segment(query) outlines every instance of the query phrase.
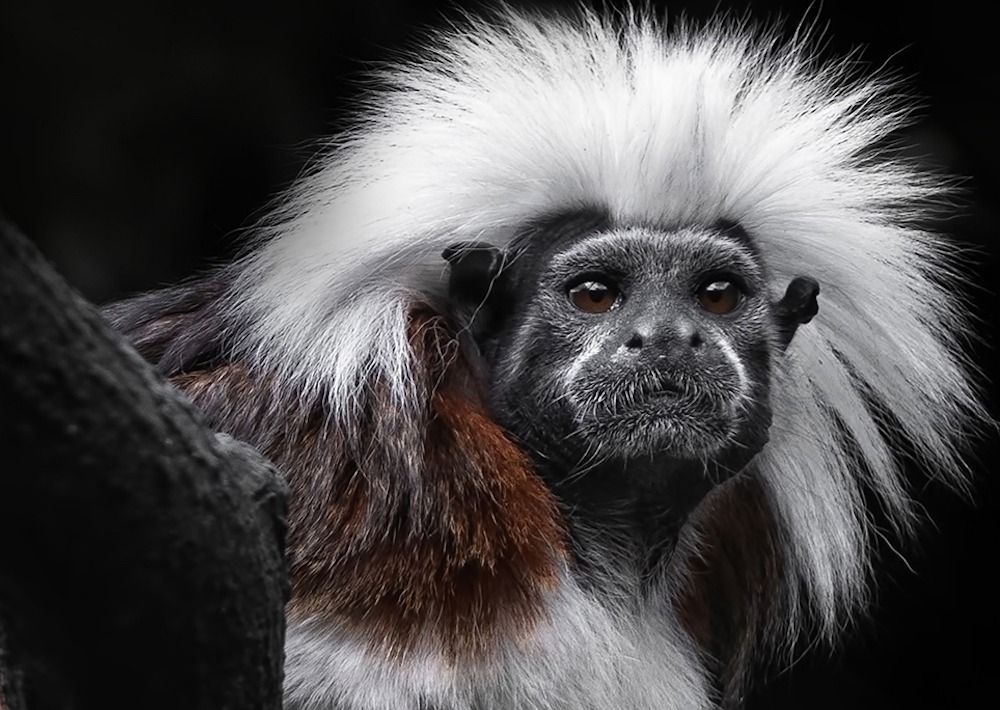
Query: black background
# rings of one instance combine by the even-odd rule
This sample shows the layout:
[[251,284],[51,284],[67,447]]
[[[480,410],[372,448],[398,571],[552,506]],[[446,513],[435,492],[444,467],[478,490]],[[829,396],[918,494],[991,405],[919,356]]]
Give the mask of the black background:
[[[375,0],[359,2],[244,4],[208,0],[193,4],[163,1],[86,3],[0,0],[0,209],[30,235],[70,282],[96,303],[173,282],[232,255],[244,231],[315,153],[318,139],[335,132],[351,108],[364,68],[416,45],[423,27],[440,24],[449,4]],[[970,501],[932,484],[919,484],[913,491],[934,521],[915,543],[902,548],[907,563],[885,548],[876,565],[880,590],[869,618],[860,621],[838,652],[809,648],[793,671],[775,670],[771,685],[751,699],[751,707],[951,708],[994,702],[1000,623],[993,572],[998,562],[998,483],[993,475],[996,436],[985,437],[971,458],[977,480]],[[915,154],[965,180],[954,216],[935,226],[971,246],[970,305],[983,323],[972,353],[985,373],[984,388],[996,411],[990,354],[995,342],[996,235],[1000,226],[1000,118],[995,37],[988,4],[962,0],[919,5],[909,2],[688,2],[670,3],[672,13],[704,18],[718,8],[765,21],[783,17],[790,28],[806,17],[824,28],[824,54],[833,58],[858,48],[873,70],[885,66],[903,76],[921,108],[905,137]]]

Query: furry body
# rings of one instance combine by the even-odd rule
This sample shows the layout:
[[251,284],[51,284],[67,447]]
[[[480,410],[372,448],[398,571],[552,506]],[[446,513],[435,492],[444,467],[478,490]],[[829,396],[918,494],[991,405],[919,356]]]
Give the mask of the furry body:
[[[767,33],[727,24],[669,32],[640,14],[610,21],[585,12],[572,19],[534,19],[508,11],[436,38],[419,60],[389,72],[354,128],[333,142],[328,156],[291,194],[241,260],[199,281],[111,307],[108,315],[202,408],[213,425],[255,445],[287,473],[292,490],[287,696],[289,708],[708,708],[720,697],[733,704],[756,649],[781,647],[814,619],[819,633],[831,634],[864,603],[871,534],[862,496],[869,493],[902,532],[913,522],[894,449],[902,439],[931,471],[959,480],[963,470],[958,455],[970,423],[983,417],[957,347],[963,315],[947,287],[953,272],[946,242],[916,225],[942,191],[941,182],[877,151],[907,114],[885,83],[812,63],[805,43],[784,46]],[[542,217],[595,211],[617,227],[681,232],[726,222],[741,225],[756,247],[773,300],[796,274],[806,271],[824,286],[821,312],[771,368],[771,440],[741,475],[710,493],[681,531],[672,563],[650,584],[612,548],[592,559],[607,583],[598,590],[580,575],[560,501],[494,420],[478,386],[479,370],[444,317],[448,285],[441,251],[455,242],[484,240],[501,247]]]

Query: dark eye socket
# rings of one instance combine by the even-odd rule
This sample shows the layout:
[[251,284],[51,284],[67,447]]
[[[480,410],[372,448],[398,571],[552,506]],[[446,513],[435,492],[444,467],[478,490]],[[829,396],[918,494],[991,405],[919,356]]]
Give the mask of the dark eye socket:
[[715,315],[725,315],[735,310],[741,303],[743,299],[743,291],[735,281],[723,276],[707,279],[697,290],[697,298],[702,308],[706,311]]
[[569,288],[568,295],[571,302],[577,309],[586,313],[597,314],[607,312],[616,306],[619,300],[620,292],[615,285],[593,279],[587,279]]

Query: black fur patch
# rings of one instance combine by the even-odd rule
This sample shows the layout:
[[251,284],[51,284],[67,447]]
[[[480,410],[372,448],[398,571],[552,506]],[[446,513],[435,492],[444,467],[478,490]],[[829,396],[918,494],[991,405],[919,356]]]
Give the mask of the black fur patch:
[[114,328],[129,338],[136,349],[164,375],[169,376],[215,364],[220,360],[225,332],[224,302],[231,280],[227,272],[219,271],[207,276],[175,286],[143,294],[107,305],[102,308],[102,314]]

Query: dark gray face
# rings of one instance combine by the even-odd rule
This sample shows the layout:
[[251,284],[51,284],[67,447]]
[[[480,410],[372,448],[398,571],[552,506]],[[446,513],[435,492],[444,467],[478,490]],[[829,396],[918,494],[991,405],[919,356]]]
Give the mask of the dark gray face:
[[[488,393],[496,418],[529,448],[546,456],[557,455],[567,464],[613,459],[718,460],[760,450],[771,418],[768,405],[769,355],[775,344],[776,328],[759,261],[747,239],[722,230],[695,228],[666,232],[643,228],[601,229],[574,239],[560,239],[555,247],[516,252],[514,257],[482,245],[461,253],[446,254],[453,265],[453,298],[476,300],[468,326],[486,363]],[[474,283],[460,281],[484,270],[495,275],[478,297]]]

